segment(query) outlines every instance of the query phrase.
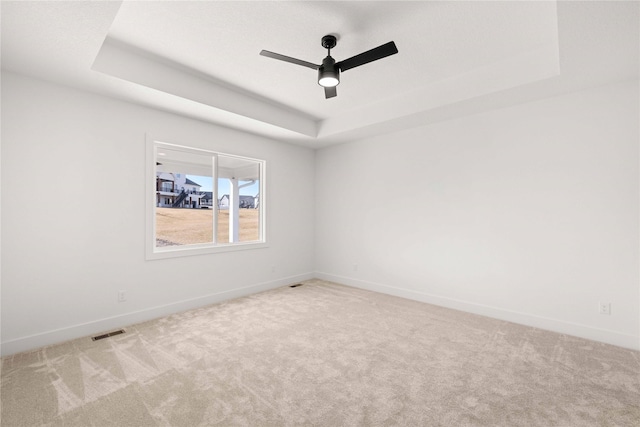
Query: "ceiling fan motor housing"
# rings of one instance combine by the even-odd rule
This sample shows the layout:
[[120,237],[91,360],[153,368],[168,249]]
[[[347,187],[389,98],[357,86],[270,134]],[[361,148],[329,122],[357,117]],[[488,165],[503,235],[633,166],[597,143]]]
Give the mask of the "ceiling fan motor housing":
[[331,56],[327,56],[323,61],[322,65],[318,68],[318,84],[324,87],[334,87],[338,85],[340,81],[340,72],[339,67],[336,66],[336,62]]

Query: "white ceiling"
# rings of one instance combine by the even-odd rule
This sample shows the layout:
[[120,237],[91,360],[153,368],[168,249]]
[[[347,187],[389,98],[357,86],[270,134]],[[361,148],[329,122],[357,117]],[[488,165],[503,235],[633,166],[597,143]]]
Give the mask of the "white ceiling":
[[[273,138],[312,147],[318,147],[549,96],[609,82],[638,77],[640,2],[585,2],[521,1],[501,2],[411,1],[407,2],[207,1],[56,2],[2,1],[2,68]],[[326,100],[313,70],[258,55],[264,49],[320,64],[327,52],[319,43],[324,34],[337,34],[338,43],[331,53],[338,61],[393,40],[400,53],[343,73],[336,98]]]

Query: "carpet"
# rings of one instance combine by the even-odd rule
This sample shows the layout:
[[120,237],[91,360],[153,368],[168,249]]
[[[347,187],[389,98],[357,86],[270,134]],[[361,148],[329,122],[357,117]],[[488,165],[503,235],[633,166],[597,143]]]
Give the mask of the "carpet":
[[317,426],[640,426],[640,352],[318,280],[311,280],[296,288],[284,287],[126,327],[126,333],[94,342],[89,337],[3,358],[0,384],[2,426]]

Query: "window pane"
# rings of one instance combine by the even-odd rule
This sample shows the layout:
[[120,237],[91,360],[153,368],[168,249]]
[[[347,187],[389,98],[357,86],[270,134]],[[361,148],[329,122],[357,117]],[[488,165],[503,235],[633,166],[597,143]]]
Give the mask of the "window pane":
[[213,242],[213,218],[212,167],[213,163],[211,155],[205,155],[159,147],[156,163],[156,247],[177,246]]
[[260,189],[260,163],[253,160],[222,155],[218,155],[218,178],[217,182],[218,188],[218,244],[255,241],[261,240],[259,195]]
[[239,237],[241,242],[250,241],[255,241],[260,239],[259,189],[260,187],[259,180],[253,181],[243,181],[240,185],[248,184],[240,189],[240,210],[239,215],[240,233]]

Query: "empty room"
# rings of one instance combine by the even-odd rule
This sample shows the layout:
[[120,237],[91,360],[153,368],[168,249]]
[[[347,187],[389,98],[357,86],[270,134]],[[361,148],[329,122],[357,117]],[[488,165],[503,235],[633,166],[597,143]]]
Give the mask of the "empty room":
[[1,426],[640,426],[640,1],[1,1],[0,278]]

